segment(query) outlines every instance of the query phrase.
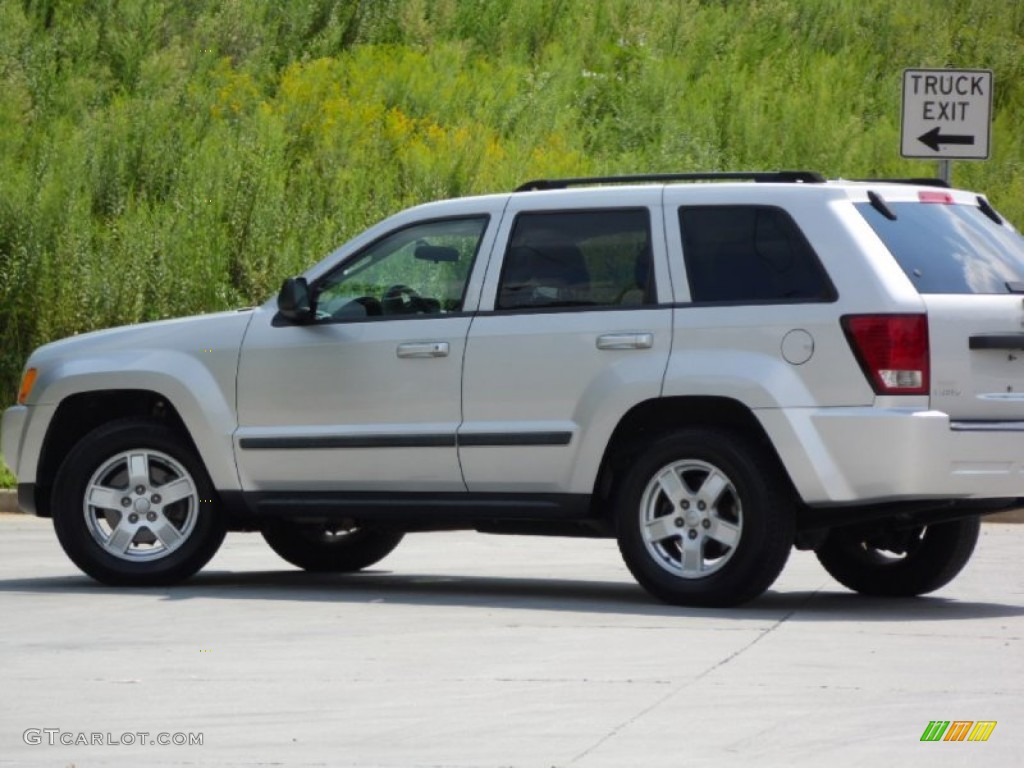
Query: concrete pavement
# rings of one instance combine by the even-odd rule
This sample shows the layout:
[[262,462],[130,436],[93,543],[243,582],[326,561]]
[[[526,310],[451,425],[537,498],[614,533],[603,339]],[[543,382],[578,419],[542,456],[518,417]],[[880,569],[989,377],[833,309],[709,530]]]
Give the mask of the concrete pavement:
[[[749,606],[728,610],[677,609],[655,603],[632,582],[612,542],[488,536],[464,533],[410,535],[374,572],[349,576],[310,576],[279,561],[256,534],[233,534],[205,572],[175,589],[121,590],[100,587],[79,574],[62,554],[48,522],[22,515],[0,516],[0,766],[371,766],[383,768],[452,768],[756,765],[760,766],[1017,765],[1024,746],[1024,571],[1021,567],[1024,526],[985,525],[975,557],[958,579],[933,596],[907,601],[856,597],[831,580],[809,553],[795,553],[773,590]],[[988,742],[920,742],[921,735],[931,720],[997,721]],[[202,744],[150,745],[163,734],[201,734]]]

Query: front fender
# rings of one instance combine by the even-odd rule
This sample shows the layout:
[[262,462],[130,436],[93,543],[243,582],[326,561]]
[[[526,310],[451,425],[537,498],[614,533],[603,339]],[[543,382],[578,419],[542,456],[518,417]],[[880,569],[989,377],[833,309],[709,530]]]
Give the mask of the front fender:
[[102,360],[76,359],[62,363],[53,369],[51,383],[41,395],[48,402],[60,403],[68,397],[82,393],[116,390],[132,390],[153,392],[166,400],[179,414],[216,488],[226,490],[240,488],[233,452],[232,435],[236,427],[234,373],[236,362],[220,366],[183,352],[162,350],[141,355],[131,355],[127,352],[104,356]]
[[[232,435],[236,427],[236,381],[240,346],[253,313],[231,312],[111,329],[66,339],[40,348],[27,363],[39,371],[37,382],[29,398],[28,408],[41,414],[57,412],[58,406],[72,396],[91,392],[136,390],[154,393],[165,399],[178,413],[188,431],[217,489],[238,489],[239,481],[232,448]],[[38,464],[39,451],[23,451],[18,477],[35,477]],[[36,431],[49,431],[49,417],[44,425],[37,419]]]

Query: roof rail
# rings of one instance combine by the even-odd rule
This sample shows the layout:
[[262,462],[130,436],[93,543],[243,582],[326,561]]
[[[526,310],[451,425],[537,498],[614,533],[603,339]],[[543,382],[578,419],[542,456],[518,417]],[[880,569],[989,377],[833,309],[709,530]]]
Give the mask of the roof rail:
[[572,186],[645,182],[702,181],[743,180],[770,183],[822,183],[827,180],[819,173],[807,171],[770,171],[768,172],[704,172],[682,173],[645,174],[631,175],[565,178],[559,179],[540,179],[532,180],[516,188],[515,192],[562,189]]
[[950,184],[941,178],[923,177],[918,178],[872,178],[852,179],[849,181],[876,183],[889,183],[950,188]]

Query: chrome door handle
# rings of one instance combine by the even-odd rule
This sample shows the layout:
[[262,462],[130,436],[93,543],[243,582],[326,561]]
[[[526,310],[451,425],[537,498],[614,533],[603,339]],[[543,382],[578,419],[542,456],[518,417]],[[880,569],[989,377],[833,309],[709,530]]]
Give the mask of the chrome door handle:
[[412,342],[399,344],[397,348],[397,356],[400,358],[432,358],[445,357],[449,355],[449,343],[444,341],[432,341],[430,342]]
[[630,333],[617,333],[603,334],[597,337],[596,346],[600,350],[650,349],[653,345],[653,334],[648,332],[634,332]]

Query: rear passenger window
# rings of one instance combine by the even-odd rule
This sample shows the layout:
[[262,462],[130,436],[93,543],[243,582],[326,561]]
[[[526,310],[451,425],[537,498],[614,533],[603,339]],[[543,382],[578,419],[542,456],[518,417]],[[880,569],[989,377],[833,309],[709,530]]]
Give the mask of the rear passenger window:
[[743,302],[828,301],[835,299],[835,292],[816,256],[795,223],[782,209],[766,206],[697,206],[680,208],[679,215],[684,259],[693,302]]
[[649,213],[646,209],[521,213],[516,219],[505,256],[496,305],[497,309],[510,310],[531,308],[637,306],[654,303],[655,292],[651,259]]

